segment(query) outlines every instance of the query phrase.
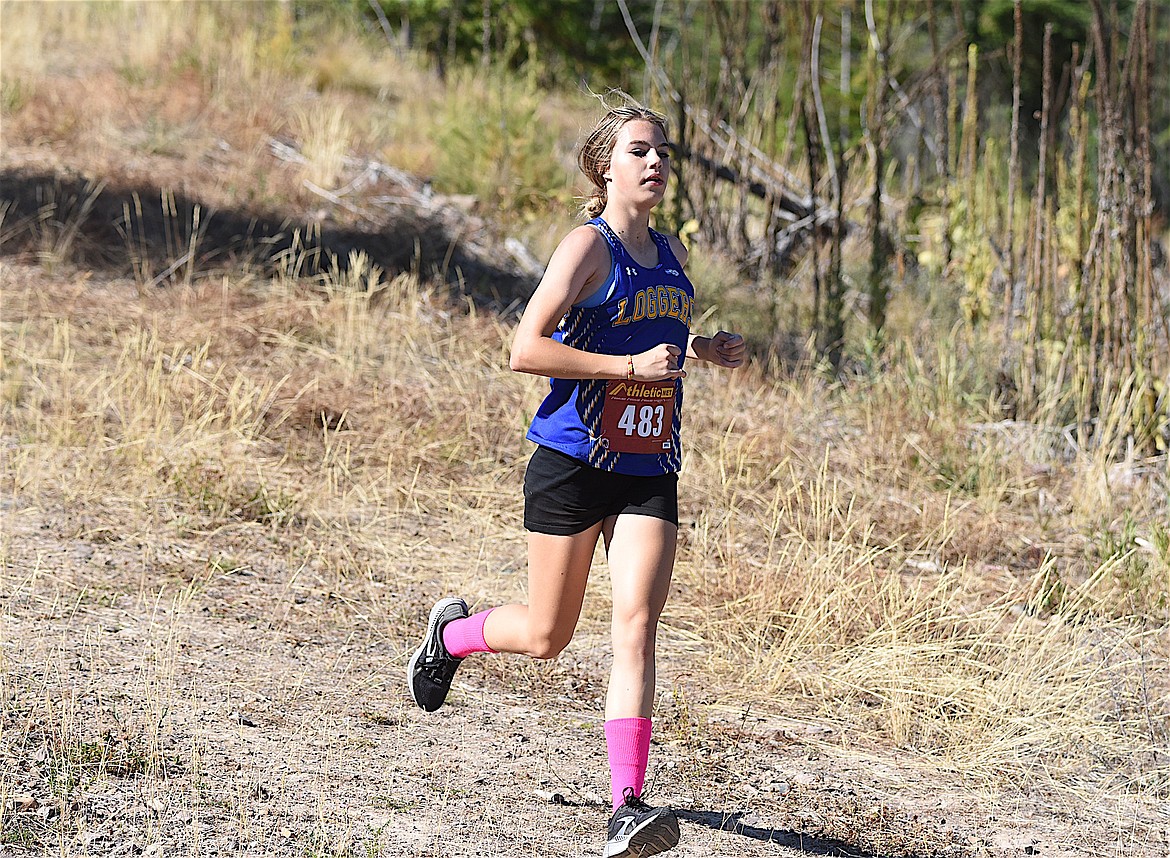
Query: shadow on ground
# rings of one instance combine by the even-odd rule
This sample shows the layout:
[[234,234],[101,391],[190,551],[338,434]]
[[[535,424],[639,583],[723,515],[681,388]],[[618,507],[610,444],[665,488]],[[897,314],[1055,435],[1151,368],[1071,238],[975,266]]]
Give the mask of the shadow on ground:
[[810,855],[838,858],[878,858],[882,857],[837,840],[815,837],[788,830],[757,827],[743,822],[744,812],[726,813],[703,811],[675,810],[676,815],[680,820],[724,832],[735,834],[755,840],[771,843]]
[[525,300],[536,285],[531,275],[512,263],[507,254],[473,246],[465,233],[467,223],[433,210],[386,207],[378,211],[379,222],[357,226],[334,222],[312,223],[307,217],[217,208],[197,199],[146,184],[108,184],[60,174],[11,169],[0,171],[0,254],[49,253],[79,266],[137,278],[144,285],[163,286],[194,273],[247,264],[268,271],[283,268],[308,277],[332,268],[346,269],[352,253],[360,252],[391,276],[411,271],[446,282],[454,293],[472,296],[481,303],[503,307]]

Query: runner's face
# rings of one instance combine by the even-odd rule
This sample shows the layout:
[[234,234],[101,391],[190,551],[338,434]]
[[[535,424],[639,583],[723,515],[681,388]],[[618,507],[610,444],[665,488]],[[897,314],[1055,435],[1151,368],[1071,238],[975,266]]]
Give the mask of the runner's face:
[[631,120],[622,127],[618,134],[611,157],[610,167],[604,175],[609,181],[609,197],[615,196],[653,205],[660,201],[664,195],[669,174],[669,146],[660,128],[653,123],[643,120]]

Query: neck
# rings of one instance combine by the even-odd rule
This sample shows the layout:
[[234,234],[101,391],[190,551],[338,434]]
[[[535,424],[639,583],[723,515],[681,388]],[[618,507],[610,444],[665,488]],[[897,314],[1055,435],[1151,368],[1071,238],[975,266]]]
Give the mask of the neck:
[[622,239],[625,243],[639,247],[647,246],[651,241],[649,231],[649,211],[632,210],[613,205],[612,201],[605,208],[600,215],[606,222]]

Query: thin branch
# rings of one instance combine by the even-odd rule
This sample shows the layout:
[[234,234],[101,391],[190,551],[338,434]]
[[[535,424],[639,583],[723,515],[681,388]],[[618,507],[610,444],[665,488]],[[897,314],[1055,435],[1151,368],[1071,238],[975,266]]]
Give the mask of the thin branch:
[[810,77],[820,133],[822,137],[828,171],[833,186],[835,198],[840,199],[842,192],[838,176],[832,141],[830,137],[824,106],[819,83],[819,54],[821,30],[823,22],[823,16],[818,14],[815,20],[810,59],[811,66]]
[[899,106],[918,132],[927,148],[938,162],[940,156],[940,150],[937,142],[927,130],[910,98],[900,85],[894,75],[888,72],[888,59],[878,34],[873,9],[873,0],[865,0],[866,21],[871,43],[880,63],[887,69],[887,85],[898,96]]
[[749,172],[751,178],[775,190],[777,195],[786,194],[793,188],[797,194],[807,198],[806,206],[813,207],[811,195],[800,180],[756,147],[736,140],[734,130],[724,122],[716,123],[713,128],[706,110],[698,111],[684,103],[680,94],[671,84],[664,71],[657,66],[640,36],[630,13],[626,0],[616,0],[633,43],[650,72],[651,76],[663,97],[676,104],[681,104],[686,115],[705,136],[718,148],[726,151],[733,145],[740,145],[753,157]]
[[394,32],[387,18],[379,0],[368,0],[370,6],[374,11],[381,27],[391,47],[397,48],[397,45]]

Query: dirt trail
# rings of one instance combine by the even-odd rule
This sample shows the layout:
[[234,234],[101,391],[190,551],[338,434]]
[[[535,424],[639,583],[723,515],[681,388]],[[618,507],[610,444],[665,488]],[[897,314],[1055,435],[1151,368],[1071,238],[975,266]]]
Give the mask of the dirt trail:
[[[414,709],[401,676],[410,647],[409,628],[422,622],[431,594],[380,592],[376,581],[321,589],[301,565],[269,556],[256,528],[224,529],[214,539],[239,565],[192,580],[192,547],[180,539],[162,543],[97,522],[49,514],[7,499],[8,569],[2,603],[4,849],[69,855],[213,855],[598,856],[607,813],[600,800],[607,790],[599,704],[606,660],[603,637],[582,633],[559,661],[543,666],[504,656],[467,661],[445,708],[431,716]],[[759,717],[686,685],[686,661],[672,658],[667,646],[660,685],[677,691],[664,695],[652,754],[651,799],[680,809],[683,856],[1060,856],[1091,858],[1110,850],[1088,808],[1053,808],[1044,795],[987,796],[913,763],[900,767],[877,749],[857,748],[830,727],[773,712]],[[1155,858],[1153,843],[1126,854]]]

